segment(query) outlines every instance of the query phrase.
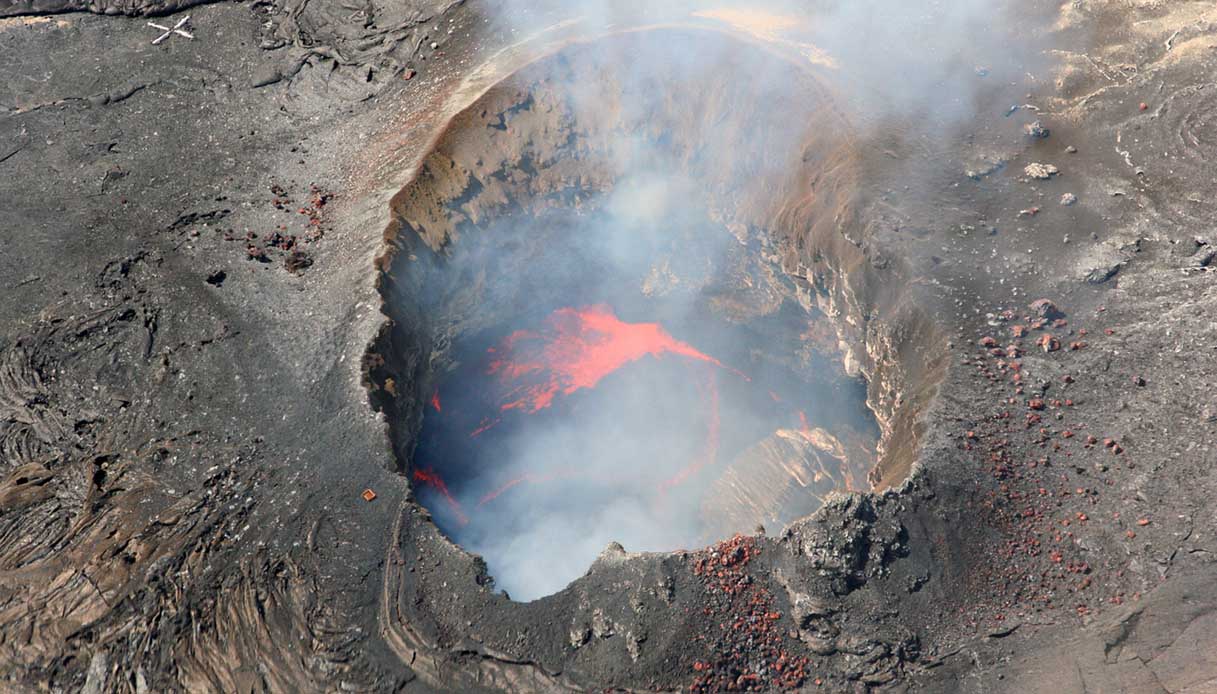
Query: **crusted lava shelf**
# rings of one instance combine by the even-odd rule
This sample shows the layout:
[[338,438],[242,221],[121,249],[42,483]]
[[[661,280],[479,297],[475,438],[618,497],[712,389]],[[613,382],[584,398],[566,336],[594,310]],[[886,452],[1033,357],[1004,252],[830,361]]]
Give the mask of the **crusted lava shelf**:
[[[897,263],[872,263],[843,230],[856,223],[854,190],[858,169],[849,126],[807,60],[719,32],[667,26],[566,45],[508,74],[471,100],[439,133],[409,184],[394,197],[380,287],[390,320],[369,353],[367,368],[375,406],[387,415],[400,470],[414,482],[415,500],[397,528],[384,608],[403,617],[391,627],[395,645],[411,659],[463,631],[489,653],[512,654],[443,674],[438,661],[419,670],[447,686],[480,678],[525,689],[603,681],[605,667],[625,681],[640,658],[681,659],[676,647],[710,612],[690,616],[681,595],[707,586],[682,584],[699,573],[674,571],[691,553],[629,555],[615,541],[586,569],[610,538],[639,551],[698,547],[766,523],[778,529],[828,505],[869,525],[832,540],[849,546],[874,533],[875,513],[867,497],[831,497],[829,492],[897,487],[911,472],[917,440],[916,415],[935,393],[942,339],[904,290]],[[904,541],[895,527],[864,542],[881,558]],[[859,564],[837,586],[847,593],[867,571]],[[440,629],[435,635],[419,631],[419,609]],[[561,633],[524,625],[568,621]],[[754,605],[778,600],[758,585]],[[663,612],[678,626],[648,627]],[[771,634],[775,659],[788,635]]]

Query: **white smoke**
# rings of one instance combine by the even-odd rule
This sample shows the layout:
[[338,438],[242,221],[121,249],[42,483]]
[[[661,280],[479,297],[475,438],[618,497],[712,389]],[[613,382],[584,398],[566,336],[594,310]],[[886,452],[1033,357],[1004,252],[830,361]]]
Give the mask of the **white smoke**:
[[[805,397],[812,422],[837,433],[843,428],[867,429],[859,388],[839,374],[807,374],[729,344],[718,344],[698,331],[717,279],[741,267],[741,254],[757,254],[720,222],[710,222],[718,203],[687,174],[692,168],[713,169],[717,162],[745,160],[748,165],[727,174],[762,176],[791,162],[780,157],[739,158],[737,150],[796,153],[811,117],[789,99],[789,72],[769,72],[775,61],[757,58],[727,33],[705,31],[693,39],[673,34],[632,55],[607,45],[598,54],[625,87],[607,103],[604,85],[578,82],[562,85],[575,113],[620,109],[618,122],[639,124],[638,132],[618,132],[607,148],[621,177],[606,198],[585,205],[596,213],[542,219],[521,213],[464,236],[429,273],[419,268],[425,310],[442,312],[473,304],[501,330],[534,326],[560,300],[566,304],[609,303],[624,313],[639,309],[683,340],[688,333],[709,341],[692,345],[761,382],[771,381]],[[698,475],[668,494],[656,495],[653,480],[670,476],[696,458],[707,437],[705,419],[686,412],[697,384],[680,382],[680,370],[663,369],[649,379],[605,379],[612,398],[578,400],[579,410],[563,416],[501,422],[493,435],[496,449],[432,450],[423,444],[415,464],[435,463],[473,522],[462,527],[429,489],[419,490],[454,539],[486,560],[499,585],[520,600],[552,594],[583,573],[610,540],[631,550],[669,550],[711,541],[700,503],[720,470]],[[718,29],[751,16],[755,31],[817,49],[828,83],[862,139],[894,124],[917,137],[947,137],[950,124],[969,115],[985,85],[1019,79],[1032,52],[1004,40],[1005,16],[993,3],[976,0],[916,3],[877,0],[866,2],[772,3],[662,3],[564,2],[524,7],[506,2],[494,19],[499,30],[522,35],[536,31],[538,21],[578,16],[594,30],[665,21],[693,22]],[[689,135],[648,131],[673,79],[695,84],[724,69],[756,98],[754,108],[776,110],[764,132],[719,131],[717,123],[699,123],[704,142],[659,146],[656,137]],[[741,431],[768,431],[793,425],[788,421],[768,421],[752,407],[723,396],[718,417]],[[662,300],[647,299],[640,290],[663,260],[668,263]],[[798,339],[779,338],[790,326],[777,326],[769,349],[781,359],[798,350]],[[486,491],[531,475],[531,479],[478,506]],[[698,103],[696,93],[687,107],[716,117],[712,103]],[[800,19],[792,24],[757,20],[787,14]],[[736,376],[717,370],[718,385]],[[474,332],[491,326],[484,321],[467,327]],[[750,14],[722,14],[723,7]]]

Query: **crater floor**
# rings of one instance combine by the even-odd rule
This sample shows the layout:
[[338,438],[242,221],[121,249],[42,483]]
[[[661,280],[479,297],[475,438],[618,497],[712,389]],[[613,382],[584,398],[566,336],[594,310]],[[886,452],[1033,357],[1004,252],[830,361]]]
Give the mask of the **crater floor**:
[[[453,338],[446,367],[434,376],[408,474],[419,487],[418,496],[447,536],[486,560],[497,585],[519,601],[555,593],[583,574],[600,551],[613,541],[639,551],[666,551],[703,546],[762,525],[777,528],[817,510],[830,491],[864,490],[878,432],[865,404],[865,383],[844,373],[831,324],[821,312],[800,307],[792,282],[771,288],[778,297],[760,305],[748,293],[753,277],[735,272],[757,248],[742,246],[720,225],[697,225],[686,235],[665,230],[658,236],[672,251],[646,247],[644,231],[615,219],[597,222],[582,218],[550,222],[555,230],[543,234],[532,225],[545,220],[509,223],[482,232],[493,241],[465,240],[436,264],[423,286],[445,283],[439,275],[466,275],[471,256],[489,264],[480,271],[497,278],[477,301],[476,313],[489,315],[489,329]],[[605,260],[601,242],[587,246],[587,226],[617,237],[604,243],[632,243],[630,257]],[[435,316],[456,310],[458,293],[438,292],[421,310]],[[654,223],[672,223],[665,210]]]

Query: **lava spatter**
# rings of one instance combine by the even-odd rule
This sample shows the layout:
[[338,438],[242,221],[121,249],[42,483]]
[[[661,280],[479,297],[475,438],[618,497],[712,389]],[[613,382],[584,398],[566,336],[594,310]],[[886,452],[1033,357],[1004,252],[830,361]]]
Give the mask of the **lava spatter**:
[[692,662],[693,678],[685,690],[696,693],[735,691],[799,691],[811,672],[812,662],[790,639],[789,617],[780,610],[774,596],[763,582],[753,579],[754,563],[761,555],[762,546],[754,537],[738,535],[690,556],[692,573],[702,582],[707,598],[702,613],[707,620],[705,630],[695,638],[692,651],[703,656]]

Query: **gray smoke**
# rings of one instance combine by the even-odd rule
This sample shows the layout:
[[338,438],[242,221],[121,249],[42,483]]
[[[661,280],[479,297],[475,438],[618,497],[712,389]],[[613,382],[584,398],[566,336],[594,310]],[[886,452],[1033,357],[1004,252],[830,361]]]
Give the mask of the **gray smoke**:
[[[736,150],[796,152],[808,119],[784,97],[788,75],[766,72],[769,62],[753,59],[737,41],[704,31],[696,41],[674,40],[636,55],[605,48],[601,57],[627,87],[610,106],[625,113],[620,122],[643,122],[670,93],[671,79],[695,85],[713,71],[729,70],[758,95],[757,108],[790,109],[764,131],[715,139],[715,124],[702,124],[706,139],[694,154],[657,143],[657,132],[620,132],[608,147],[620,177],[602,200],[585,200],[586,213],[560,213],[543,219],[521,213],[468,233],[423,273],[430,311],[442,313],[460,305],[477,305],[480,319],[462,327],[471,333],[492,328],[537,328],[547,310],[558,305],[612,304],[622,315],[634,308],[702,351],[748,373],[755,382],[791,383],[790,356],[800,345],[775,339],[770,356],[715,342],[712,331],[698,330],[721,282],[757,254],[708,214],[715,203],[687,172],[710,168]],[[701,503],[726,461],[659,495],[654,480],[672,476],[698,457],[707,444],[707,420],[687,412],[689,403],[708,396],[711,378],[724,395],[731,373],[700,364],[646,371],[647,378],[605,381],[612,397],[586,400],[566,416],[504,421],[496,426],[493,457],[480,452],[478,460],[445,461],[450,451],[423,451],[416,463],[437,462],[463,509],[476,520],[460,526],[432,490],[420,491],[453,539],[485,558],[498,583],[517,599],[531,599],[557,592],[582,573],[610,540],[632,551],[669,550],[713,541]],[[883,2],[662,3],[578,2],[521,5],[505,2],[493,20],[499,33],[521,37],[570,16],[580,16],[589,30],[690,19],[691,12],[709,9],[746,11],[753,20],[767,12],[805,17],[797,26],[778,25],[783,39],[814,46],[833,64],[824,71],[860,142],[894,127],[905,137],[948,137],[951,126],[971,114],[983,89],[1019,80],[1028,67],[1029,49],[1012,50],[1002,9],[981,0],[917,3]],[[860,413],[860,392],[820,363],[821,373],[799,374],[811,421],[837,434],[873,427]],[[768,432],[795,424],[722,396],[717,416],[742,431]],[[597,112],[604,85],[570,82],[562,85],[578,112]],[[760,175],[789,164],[786,160],[759,157],[734,175]],[[660,300],[642,296],[649,277],[668,277]],[[718,29],[740,16],[720,13],[691,20]],[[529,478],[479,506],[486,490]],[[470,364],[453,363],[452,370],[468,388]],[[761,21],[753,25],[769,32],[774,23]],[[765,230],[751,230],[749,244]],[[669,355],[653,362],[679,361]],[[655,369],[640,363],[626,368]]]

